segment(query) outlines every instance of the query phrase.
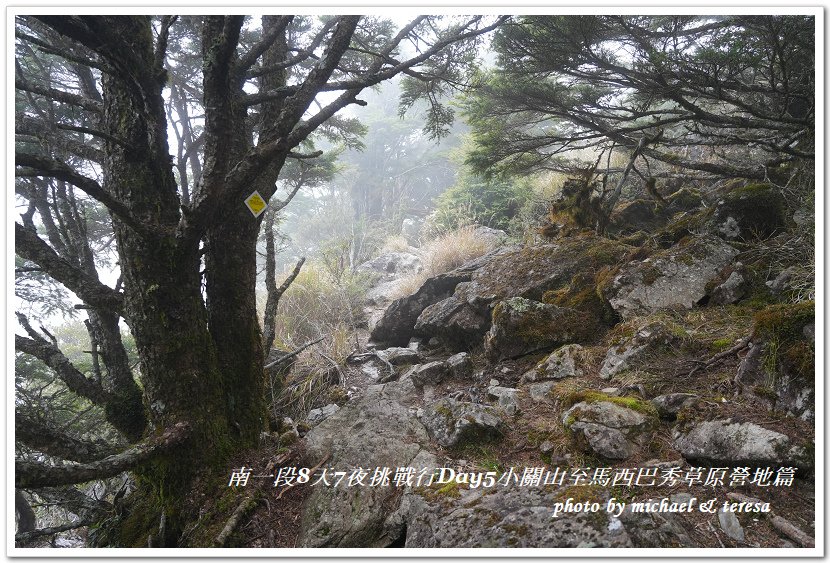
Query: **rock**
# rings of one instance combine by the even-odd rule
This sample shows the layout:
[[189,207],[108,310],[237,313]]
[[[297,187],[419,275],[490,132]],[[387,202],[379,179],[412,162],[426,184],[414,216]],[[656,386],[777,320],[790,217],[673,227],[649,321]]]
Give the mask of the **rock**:
[[418,352],[408,347],[392,347],[376,352],[383,362],[385,361],[393,365],[412,364],[420,362],[420,356]]
[[407,493],[396,518],[406,521],[406,548],[510,548],[553,547],[557,548],[596,547],[633,547],[626,529],[608,518],[604,508],[607,498],[606,491],[598,491],[595,500],[602,508],[597,513],[559,513],[554,518],[554,504],[568,500],[560,490],[540,487],[497,486],[489,490],[457,488],[458,498],[448,498],[437,495]]
[[736,270],[732,272],[724,282],[714,288],[711,294],[710,303],[714,305],[723,305],[736,303],[746,296],[748,289],[748,284],[743,274]]
[[461,352],[449,357],[446,361],[446,363],[454,377],[460,379],[470,379],[473,374],[473,365],[468,353]]
[[518,389],[496,386],[488,388],[488,395],[498,399],[498,406],[510,416],[514,416],[519,412],[518,393]]
[[665,308],[681,308],[690,309],[706,295],[707,284],[737,255],[738,250],[715,238],[696,238],[684,243],[680,243],[641,261],[634,261],[624,265],[603,292],[613,309],[625,319],[647,315]]
[[600,369],[600,376],[604,379],[609,380],[616,375],[630,368],[632,364],[651,350],[657,347],[671,345],[677,338],[668,325],[661,321],[647,321],[637,328],[633,335],[627,338],[623,338],[609,348]]
[[664,210],[665,215],[670,216],[680,212],[687,212],[699,209],[704,203],[699,191],[687,188],[683,188],[666,197],[668,204]]
[[745,539],[744,531],[739,522],[734,512],[729,512],[722,509],[718,513],[718,518],[721,528],[727,536],[737,541],[743,542]]
[[551,389],[555,386],[555,382],[551,381],[536,383],[529,386],[528,391],[533,400],[538,402],[548,399]]
[[317,425],[337,412],[341,408],[335,404],[329,404],[324,407],[310,410],[307,416],[307,422],[312,425]]
[[415,385],[419,387],[426,385],[436,385],[440,383],[450,375],[449,367],[446,362],[440,361],[435,361],[424,364],[414,366],[407,374]]
[[451,448],[464,445],[492,441],[501,439],[504,423],[494,408],[473,403],[459,402],[452,399],[444,398],[425,409],[421,420],[431,436],[443,447]]
[[786,202],[779,189],[772,185],[763,183],[753,183],[733,190],[719,200],[713,214],[711,223],[714,232],[727,240],[737,240],[764,239],[784,229],[787,225]]
[[[369,386],[361,397],[341,409],[306,434],[305,466],[312,467],[330,455],[326,466],[345,471],[360,467],[366,468],[385,467],[412,467],[418,471],[435,468],[436,460],[422,451],[422,445],[428,443],[428,435],[422,424],[408,413],[417,393],[411,381],[403,380],[393,383]],[[302,509],[302,525],[297,544],[302,547],[386,547],[396,539],[384,525],[390,511],[396,507],[399,489],[392,486],[327,487],[322,484],[313,488]]]
[[437,338],[448,346],[452,351],[469,350],[479,344],[482,337],[486,332],[490,324],[489,318],[482,314],[475,308],[454,296],[452,296],[425,308],[416,321],[414,329],[417,334]]
[[400,252],[389,252],[381,255],[360,265],[356,268],[356,272],[372,274],[375,279],[373,283],[373,287],[383,282],[389,282],[410,274],[415,274],[423,270],[423,266],[419,257],[413,254]]
[[373,380],[378,380],[380,377],[380,369],[378,366],[370,364],[364,364],[361,368],[361,372],[369,378]]
[[572,377],[581,377],[585,371],[578,365],[585,360],[585,352],[583,347],[578,344],[569,344],[559,348],[552,353],[543,360],[535,367],[524,374],[521,379],[522,382],[530,382],[548,380],[557,380]]
[[676,429],[674,433],[674,445],[684,458],[690,462],[719,465],[771,466],[790,465],[802,467],[812,464],[812,460],[808,459],[803,448],[792,445],[790,438],[785,435],[750,422],[733,422],[729,419],[699,422],[693,425],[690,430],[682,432]]
[[542,454],[549,454],[555,449],[555,445],[550,440],[545,440],[539,445],[539,449]]
[[596,324],[586,313],[573,309],[551,305],[518,297],[514,297],[500,302],[493,311],[492,324],[485,340],[485,350],[490,359],[495,362],[525,355],[530,353],[587,339],[596,332]]
[[[678,514],[667,512],[633,512],[632,503],[628,503],[625,509],[619,518],[629,535],[633,544],[638,547],[645,548],[688,547],[700,547],[691,540],[687,526]],[[678,495],[672,495],[671,502],[688,502],[688,499],[675,499]],[[647,499],[643,502],[653,503],[658,499]]]
[[812,301],[802,303],[773,305],[757,313],[753,330],[753,338],[749,345],[749,351],[741,360],[735,380],[739,390],[770,401],[770,408],[782,410],[808,421],[813,421],[815,416],[815,361],[816,353],[814,335],[815,305]]
[[608,232],[615,235],[625,235],[634,233],[639,231],[652,232],[664,222],[660,216],[655,212],[655,202],[642,199],[635,199],[635,200],[624,202],[616,206],[609,219]]
[[[647,414],[633,410],[611,401],[596,400],[591,402],[578,402],[563,414],[563,423],[566,429],[570,430],[575,441],[580,448],[589,450],[605,459],[627,459],[637,452],[639,446],[645,444],[650,438],[651,431],[655,424],[653,417]],[[632,404],[641,404],[635,400],[631,399]]]
[[615,263],[633,248],[627,245],[601,237],[581,237],[571,239],[564,239],[558,244],[547,244],[522,247],[507,247],[496,251],[481,260],[469,280],[458,284],[453,294],[445,303],[423,310],[417,325],[418,333],[426,337],[438,336],[454,351],[467,351],[478,344],[490,328],[493,309],[498,302],[508,298],[518,297],[539,302],[547,291],[568,287],[575,275]]
[[505,231],[484,226],[478,226],[473,230],[473,235],[476,240],[482,240],[488,247],[493,248],[500,246],[506,243],[508,239],[508,235]]
[[694,403],[698,400],[698,396],[690,393],[672,393],[655,397],[650,401],[656,408],[660,416],[670,420],[674,420],[681,409]]
[[449,297],[459,283],[470,280],[471,271],[457,270],[452,272],[429,278],[424,283],[413,295],[397,299],[390,304],[371,332],[371,338],[374,342],[397,346],[406,346],[410,339],[414,334],[414,326],[420,314],[429,306]]
[[791,280],[796,271],[796,267],[789,267],[780,272],[774,279],[766,282],[765,284],[773,295],[778,296],[780,295],[789,289]]

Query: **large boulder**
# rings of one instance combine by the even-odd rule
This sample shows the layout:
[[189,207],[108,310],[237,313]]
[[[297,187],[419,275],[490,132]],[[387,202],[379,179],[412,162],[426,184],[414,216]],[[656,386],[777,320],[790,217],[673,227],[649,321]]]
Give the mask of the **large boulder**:
[[586,236],[563,240],[557,244],[505,248],[485,261],[472,274],[468,283],[459,283],[454,292],[446,301],[424,310],[417,323],[417,332],[424,337],[438,336],[453,351],[467,350],[478,344],[490,328],[493,308],[502,300],[515,297],[541,302],[546,292],[568,287],[576,275],[595,271],[603,266],[615,264],[633,248],[628,245],[600,237]]
[[498,303],[492,312],[492,324],[486,336],[485,349],[488,356],[493,362],[517,357],[563,345],[587,340],[596,333],[596,322],[588,314],[574,309],[547,304],[518,297],[514,297]]
[[656,425],[656,410],[652,406],[635,399],[602,397],[601,394],[588,392],[585,400],[574,404],[563,416],[563,424],[570,432],[578,447],[591,452],[605,459],[618,460],[626,459],[632,456],[650,440],[651,432]]
[[450,272],[428,278],[414,294],[395,300],[387,307],[382,316],[371,330],[371,340],[377,343],[392,346],[406,346],[415,333],[415,324],[422,312],[428,307],[450,297],[460,283],[469,281],[474,271],[498,254],[501,250],[497,250],[473,260]]
[[752,183],[730,191],[719,200],[712,216],[712,230],[720,236],[728,240],[745,240],[766,238],[785,228],[787,224],[786,201],[780,190],[771,184],[763,183]]
[[[481,308],[475,307],[453,295],[424,309],[417,319],[414,328],[416,334],[431,337],[437,337],[453,351],[471,349],[481,342],[483,336],[490,326],[489,316],[481,312]],[[460,286],[466,285],[461,282]]]
[[421,419],[431,436],[442,446],[450,448],[471,444],[493,441],[501,439],[504,423],[494,408],[474,403],[460,402],[450,398],[444,398],[424,409]]
[[650,314],[661,309],[681,308],[690,309],[707,295],[707,284],[716,277],[723,268],[730,264],[739,251],[715,237],[686,238],[667,250],[655,254],[641,261],[634,261],[623,266],[609,284],[603,288],[603,293],[615,311],[625,319]]
[[[426,430],[409,411],[417,394],[411,380],[368,387],[362,397],[348,404],[327,418],[305,435],[305,466],[313,467],[330,455],[326,466],[342,471],[350,471],[355,468],[396,467],[414,467],[418,470],[434,467],[434,461],[429,465],[420,465],[416,457],[429,440]],[[315,487],[303,507],[303,523],[298,545],[304,547],[384,547],[393,542],[384,526],[384,521],[397,496],[396,487],[373,487],[330,487],[321,485]]]
[[750,422],[734,422],[730,419],[699,422],[684,431],[676,429],[674,433],[674,445],[684,458],[691,462],[718,465],[776,466],[789,465],[800,467],[812,467],[812,461],[808,456],[804,447],[793,444],[789,437],[781,433]]

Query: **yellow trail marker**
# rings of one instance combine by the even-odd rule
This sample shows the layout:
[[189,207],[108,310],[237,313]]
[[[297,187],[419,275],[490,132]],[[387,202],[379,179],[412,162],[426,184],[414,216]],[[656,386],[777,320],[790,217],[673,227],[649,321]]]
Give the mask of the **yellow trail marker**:
[[254,216],[254,217],[258,217],[265,209],[267,207],[267,203],[258,192],[259,191],[255,191],[245,199],[245,203]]

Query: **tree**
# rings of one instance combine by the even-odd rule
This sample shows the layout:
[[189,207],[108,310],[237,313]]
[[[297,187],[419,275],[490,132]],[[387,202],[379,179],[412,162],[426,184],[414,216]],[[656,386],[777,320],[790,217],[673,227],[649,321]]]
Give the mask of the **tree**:
[[478,144],[468,161],[482,172],[545,170],[584,173],[585,165],[574,157],[587,150],[594,155],[616,150],[630,158],[629,170],[636,163],[663,162],[666,166],[659,176],[682,174],[713,178],[734,177],[762,180],[795,160],[813,160],[814,112],[814,22],[812,16],[531,16],[514,19],[495,34],[494,48],[498,55],[498,69],[481,75],[479,89],[468,98],[468,114]]
[[[103,365],[100,382],[80,372],[49,337],[36,331],[24,316],[19,321],[27,336],[16,335],[17,349],[46,363],[71,391],[104,408],[106,418],[131,445],[113,455],[88,461],[54,465],[38,461],[16,460],[15,484],[22,489],[85,481],[135,469],[163,524],[153,545],[175,545],[189,515],[182,513],[183,501],[199,468],[216,468],[235,451],[256,445],[265,421],[263,342],[255,306],[256,245],[263,216],[254,217],[242,202],[255,190],[269,201],[286,161],[311,157],[301,152],[303,141],[320,128],[337,127],[337,112],[356,103],[362,90],[402,73],[420,80],[437,81],[430,58],[495,28],[503,18],[420,16],[399,30],[381,18],[342,16],[315,19],[284,15],[263,16],[259,28],[242,17],[42,16],[17,18],[16,67],[16,193],[26,208],[15,228],[15,251],[26,265],[62,284],[80,300]],[[109,217],[120,279],[114,288],[101,281],[89,235],[90,217],[102,205]],[[118,326],[123,318],[135,340],[141,384],[136,383]],[[172,123],[179,146],[171,158],[167,133]],[[416,45],[416,54],[406,60],[399,55],[404,42]],[[196,73],[184,60],[198,60],[202,71]]]

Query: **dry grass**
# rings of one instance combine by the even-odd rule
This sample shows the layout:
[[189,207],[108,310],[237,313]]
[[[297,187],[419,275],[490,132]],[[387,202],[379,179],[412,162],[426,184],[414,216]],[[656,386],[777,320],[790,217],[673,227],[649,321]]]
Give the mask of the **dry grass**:
[[394,292],[389,296],[394,299],[412,294],[419,289],[425,280],[436,275],[450,271],[473,259],[481,256],[494,248],[494,243],[476,235],[474,226],[466,226],[445,233],[425,243],[418,251],[424,267],[421,272],[399,279]]

